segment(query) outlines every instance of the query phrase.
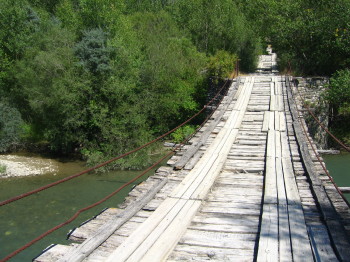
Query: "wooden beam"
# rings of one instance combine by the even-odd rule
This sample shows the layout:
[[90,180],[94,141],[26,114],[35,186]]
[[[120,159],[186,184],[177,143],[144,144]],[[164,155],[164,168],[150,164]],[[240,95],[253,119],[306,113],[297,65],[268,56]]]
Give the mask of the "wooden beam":
[[293,100],[293,96],[291,92],[291,89],[287,87],[287,92],[289,105],[293,120],[293,125],[295,133],[296,138],[299,146],[302,161],[306,169],[308,177],[310,178],[311,184],[311,189],[319,205],[322,216],[325,223],[328,229],[328,232],[335,248],[336,253],[341,261],[347,261],[350,257],[350,242],[347,235],[344,227],[340,220],[340,218],[330,200],[329,199],[316,170],[309,151],[308,146],[305,135],[302,130],[299,121],[299,117],[298,113],[297,108]]
[[133,204],[127,207],[122,213],[117,215],[112,219],[108,221],[96,232],[81,244],[73,247],[57,262],[79,262],[84,260],[88,256],[109,237],[119,228],[127,221],[132,217],[148,203],[165,184],[167,181],[167,177],[162,179],[157,179],[158,183],[148,191],[144,192]]

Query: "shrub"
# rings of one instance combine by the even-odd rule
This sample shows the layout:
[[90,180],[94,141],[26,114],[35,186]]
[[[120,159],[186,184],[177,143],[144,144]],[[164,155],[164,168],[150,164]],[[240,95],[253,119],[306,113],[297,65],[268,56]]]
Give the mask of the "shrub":
[[191,125],[188,125],[181,127],[171,134],[171,139],[172,139],[174,143],[180,143],[189,136],[195,132],[196,128],[196,126]]
[[6,103],[0,101],[0,152],[4,152],[9,150],[12,146],[18,145],[22,131],[22,127],[24,124],[20,114],[18,110],[12,107]]
[[327,89],[325,93],[325,97],[327,101],[331,103],[334,108],[339,114],[346,115],[350,115],[350,72],[349,68],[344,70],[340,70],[335,73],[331,78]]

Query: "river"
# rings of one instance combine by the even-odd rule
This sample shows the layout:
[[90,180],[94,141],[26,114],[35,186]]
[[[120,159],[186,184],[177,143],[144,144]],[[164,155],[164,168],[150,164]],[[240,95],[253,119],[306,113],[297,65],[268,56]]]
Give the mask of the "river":
[[[326,166],[337,185],[340,186],[346,187],[350,187],[350,153],[340,153],[342,154],[334,155],[323,155],[323,158],[326,164]],[[350,200],[350,194],[345,194],[346,197],[349,202]]]
[[[123,184],[140,173],[142,171],[115,171],[101,174],[87,174],[59,185],[55,187],[10,204],[0,207],[0,259],[4,257],[15,250],[46,231],[68,219],[78,210],[84,207],[96,202],[105,196],[114,191]],[[47,184],[76,173],[85,169],[84,163],[80,162],[61,162],[57,173],[37,176],[6,178],[0,179],[0,201],[4,200]],[[45,248],[53,243],[58,244],[70,244],[65,239],[69,230],[79,225],[83,222],[97,214],[106,207],[115,207],[124,200],[133,185],[131,185],[126,188],[103,204],[81,214],[77,220],[48,236],[31,247],[14,257],[9,261],[19,262],[30,261],[39,254]],[[148,175],[154,173],[153,169]]]
[[[42,233],[69,218],[79,209],[97,201],[112,192],[132,177],[136,176],[140,172],[128,171],[116,171],[100,174],[88,174],[22,200],[10,204],[6,206],[0,207],[0,259]],[[86,169],[83,162],[60,162],[58,173],[38,176],[8,178],[0,179],[0,201],[28,191]],[[73,228],[97,214],[106,207],[116,207],[118,203],[122,202],[132,186],[132,184],[116,196],[99,206],[80,215],[77,220],[43,239],[25,251],[24,251],[9,261],[19,262],[30,261],[42,251],[46,247],[53,243],[58,244],[69,244],[66,240],[66,234]],[[339,155],[324,155],[323,157],[330,172],[339,186],[350,186],[350,154],[343,153]],[[350,201],[350,195],[347,196]],[[149,174],[153,174],[152,170]]]

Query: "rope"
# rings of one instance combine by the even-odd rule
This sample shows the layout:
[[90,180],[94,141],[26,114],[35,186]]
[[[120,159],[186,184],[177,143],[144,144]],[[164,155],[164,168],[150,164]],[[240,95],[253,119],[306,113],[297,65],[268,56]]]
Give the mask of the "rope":
[[[196,130],[193,134],[189,135],[184,141],[177,146],[170,152],[144,171],[139,175],[128,182],[124,184],[115,191],[110,194],[99,201],[91,205],[81,209],[76,212],[71,218],[47,231],[5,257],[4,259],[0,260],[0,262],[5,262],[31,246],[39,241],[48,235],[52,233],[75,220],[81,213],[91,209],[97,206],[106,201],[115,195],[123,189],[145,175],[147,173],[158,165],[164,160],[174,154],[174,152],[187,143],[198,130],[203,127],[207,120],[214,114],[214,109],[209,116],[205,120]],[[48,185],[11,199],[9,200],[13,200],[7,203],[9,203],[25,197],[30,195],[37,191],[39,192],[53,186],[64,182],[74,178],[91,171],[118,159],[122,157],[122,155],[97,166],[89,169],[80,173],[53,183]],[[185,124],[204,111],[204,109],[214,101],[224,89],[230,79],[227,79],[222,87],[216,95],[208,102],[206,106],[186,121],[176,128],[159,137],[144,145],[125,154],[123,155],[131,154],[130,152],[135,152],[139,150],[154,142],[152,141],[158,141],[160,137],[164,137],[168,134],[174,131]],[[224,96],[218,101],[220,102],[223,100]],[[224,93],[227,94],[228,90]],[[37,190],[42,189],[39,191]]]
[[68,181],[75,178],[79,177],[92,171],[102,167],[110,163],[120,159],[138,151],[156,142],[172,133],[181,127],[188,123],[203,112],[207,107],[213,103],[225,87],[229,80],[228,78],[222,87],[212,99],[200,110],[195,114],[184,122],[178,126],[162,135],[151,141],[145,144],[126,153],[111,159],[105,162],[100,164],[81,172],[65,178],[52,183],[46,185],[36,189],[22,194],[6,200],[0,202],[0,207],[8,204],[12,202],[16,201],[45,190],[52,187]]
[[[304,133],[308,141],[308,142],[312,149],[317,159],[321,165],[323,170],[330,180],[335,187],[337,191],[340,195],[346,204],[350,207],[350,204],[341,191],[331,176],[320,157],[309,136],[306,129],[305,124],[301,119],[303,117],[299,109],[298,110],[298,119],[302,127]],[[288,85],[290,89],[291,87],[289,77],[287,77],[288,81]],[[295,97],[294,96],[292,97],[295,103],[296,103]]]

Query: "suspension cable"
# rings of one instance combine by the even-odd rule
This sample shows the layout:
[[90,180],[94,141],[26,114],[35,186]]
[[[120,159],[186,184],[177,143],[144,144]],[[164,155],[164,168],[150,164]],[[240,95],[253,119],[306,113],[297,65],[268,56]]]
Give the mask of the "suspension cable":
[[303,104],[303,106],[307,109],[308,113],[312,116],[319,126],[331,136],[337,143],[347,151],[350,152],[350,148],[346,146],[343,142],[330,132],[319,120],[312,111],[309,106],[305,103],[305,99],[301,94],[298,89],[297,87],[296,89],[297,93],[299,96]]
[[[342,192],[337,185],[334,180],[325,166],[324,162],[321,159],[308,134],[307,129],[305,126],[305,123],[300,119],[303,117],[299,109],[297,107],[298,113],[298,119],[302,127],[304,133],[308,141],[308,142],[312,149],[317,159],[325,173],[328,177],[336,189],[339,194],[347,205],[349,208],[350,206],[350,204]],[[287,76],[288,80],[288,87],[291,88],[290,82],[289,80],[289,76]],[[293,94],[293,96],[292,97],[296,106],[296,99]]]
[[[140,174],[126,183],[121,186],[116,190],[102,199],[95,203],[79,210],[69,219],[62,223],[52,228],[11,253],[4,258],[0,260],[0,262],[5,262],[31,246],[39,241],[48,235],[52,233],[75,220],[80,214],[97,206],[108,200],[123,189],[137,180],[142,177],[158,165],[164,160],[172,155],[193,137],[193,135],[199,131],[214,113],[214,109],[211,113],[195,131],[195,132],[187,137],[178,145],[173,148],[171,152],[170,152],[164,156],[159,160]],[[93,170],[103,166],[124,156],[132,153],[137,151],[158,140],[174,131],[187,123],[204,111],[220,94],[222,92],[229,81],[229,79],[227,79],[220,90],[217,93],[203,108],[190,118],[182,124],[163,135],[142,146],[127,153],[121,156],[114,158],[99,165],[77,174],[67,178],[70,179],[63,179],[56,182],[40,188],[21,195],[12,199],[7,200],[9,203],[20,199],[35,193],[46,189],[87,173]],[[220,104],[227,93],[228,89],[219,101]],[[4,200],[2,205],[8,204]],[[239,83],[237,78],[237,84]]]
[[12,202],[16,201],[45,190],[52,187],[68,181],[75,178],[79,177],[92,171],[102,167],[110,163],[125,157],[142,149],[158,141],[167,136],[188,123],[203,112],[206,108],[214,102],[224,89],[229,81],[229,79],[226,79],[225,83],[212,99],[200,110],[184,122],[178,126],[149,142],[141,146],[121,155],[111,159],[105,162],[88,169],[76,174],[46,185],[31,191],[22,194],[0,202],[0,207],[8,204]]

